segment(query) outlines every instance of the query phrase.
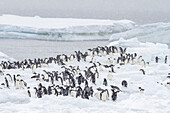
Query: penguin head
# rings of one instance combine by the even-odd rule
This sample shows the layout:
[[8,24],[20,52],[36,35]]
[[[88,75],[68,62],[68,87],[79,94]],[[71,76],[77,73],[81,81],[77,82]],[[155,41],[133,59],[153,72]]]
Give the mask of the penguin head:
[[2,85],[4,88],[5,84],[6,83],[1,83],[1,87]]
[[140,92],[143,92],[145,90],[143,88],[139,87],[138,87]]
[[35,89],[37,91],[38,90],[35,86],[33,89]]
[[17,77],[21,77],[20,74],[17,74]]
[[107,82],[106,78],[104,78],[104,82]]
[[96,89],[99,91],[102,91],[104,89],[101,89],[100,87]]
[[126,80],[123,80],[122,82],[122,86],[124,87],[128,87],[126,86],[128,85]]
[[115,89],[111,89],[112,93],[115,94],[116,92],[116,94],[120,92],[120,90]]

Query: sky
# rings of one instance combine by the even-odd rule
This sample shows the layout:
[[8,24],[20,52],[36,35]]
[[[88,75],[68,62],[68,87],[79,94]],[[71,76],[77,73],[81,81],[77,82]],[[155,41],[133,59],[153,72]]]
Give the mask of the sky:
[[62,18],[83,18],[104,19],[111,19],[115,20],[126,19],[132,20],[138,24],[143,24],[159,22],[169,22],[170,20],[170,0],[0,0],[0,15],[7,14],[19,15],[24,16],[38,16],[43,17]]

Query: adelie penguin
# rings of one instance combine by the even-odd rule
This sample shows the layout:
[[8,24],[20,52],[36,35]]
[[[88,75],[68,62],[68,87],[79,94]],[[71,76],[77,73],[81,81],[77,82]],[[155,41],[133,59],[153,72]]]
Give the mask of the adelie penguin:
[[16,86],[16,77],[17,76],[13,75],[14,86]]
[[113,76],[113,74],[110,70],[107,76],[108,79],[111,80],[112,80]]
[[30,88],[31,87],[27,87],[27,92],[26,92],[29,97],[31,97]]
[[58,96],[58,92],[56,88],[55,87],[54,85],[53,87],[51,87],[52,94]]
[[19,81],[20,87],[20,89],[24,89],[25,83],[22,79]]
[[75,59],[75,55],[71,54],[69,58],[70,61],[73,61]]
[[107,86],[107,82],[106,78],[104,78],[103,85],[106,86]]
[[5,87],[9,88],[9,83],[6,77],[5,78]]
[[15,85],[17,90],[18,88],[19,90],[20,86],[19,82],[20,84],[19,79],[16,80],[16,85]]
[[138,88],[140,93],[143,93],[144,91],[144,89],[140,87]]
[[119,47],[121,54],[125,54],[126,53],[126,49],[128,48],[123,49],[122,47]]
[[95,96],[100,100],[101,100],[105,101],[109,99],[109,93],[107,89],[101,89],[100,87],[96,89],[98,90],[95,94]]
[[109,66],[111,64],[111,60],[112,59],[108,58],[107,63]]
[[36,73],[36,72],[37,67],[35,63],[32,67],[32,73]]
[[48,92],[45,86],[42,86],[42,89],[43,95],[47,95],[48,93]]
[[6,74],[7,78],[9,82],[12,82],[12,78],[10,74]]
[[111,97],[113,101],[116,101],[117,97],[117,93],[120,91],[116,91],[113,89],[111,89],[112,92],[112,96]]
[[158,61],[160,58],[159,59],[157,55],[155,58],[156,63],[158,63]]
[[41,88],[40,87],[37,91],[37,93],[36,93],[38,98],[42,98],[42,93],[43,95]]
[[166,86],[170,91],[170,82],[167,82]]
[[107,89],[103,90],[100,94],[100,99],[104,101],[109,100],[109,93]]
[[3,68],[1,64],[0,65],[0,71],[3,72]]
[[143,67],[145,67],[145,63],[144,59],[142,59],[140,65]]
[[78,95],[78,90],[71,90],[70,93],[71,96],[76,98],[81,95],[80,94],[80,92]]
[[168,62],[168,58],[169,57],[165,56],[165,64],[169,63]]
[[0,76],[3,76],[4,74],[0,69]]
[[139,56],[138,61],[139,65],[140,64],[142,60],[142,56]]

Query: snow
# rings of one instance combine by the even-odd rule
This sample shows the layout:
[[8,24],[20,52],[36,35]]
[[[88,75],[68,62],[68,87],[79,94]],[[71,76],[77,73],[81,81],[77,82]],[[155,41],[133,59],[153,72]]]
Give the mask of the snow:
[[[123,47],[123,48],[127,47],[126,53],[130,53],[132,54],[136,52],[138,56],[142,55],[142,57],[146,62],[150,62],[148,66],[143,66],[138,63],[134,65],[129,64],[121,66],[117,64],[114,69],[116,73],[113,74],[113,80],[108,81],[109,84],[116,85],[123,91],[118,93],[117,101],[112,101],[110,96],[108,101],[103,101],[99,100],[95,97],[92,97],[88,100],[79,98],[75,98],[70,96],[57,96],[51,95],[43,96],[43,98],[37,98],[34,96],[30,98],[26,95],[26,89],[16,89],[10,82],[10,89],[6,88],[0,89],[0,109],[1,113],[11,113],[15,112],[20,113],[26,113],[30,112],[37,113],[43,113],[41,112],[52,113],[56,112],[59,113],[74,113],[78,112],[85,113],[102,113],[100,112],[109,113],[144,113],[148,112],[161,113],[166,113],[170,112],[170,107],[169,109],[170,101],[170,90],[168,90],[166,86],[166,82],[170,81],[167,77],[170,70],[169,66],[170,64],[170,51],[166,44],[156,43],[156,44],[149,42],[144,43],[140,42],[137,38],[126,40],[122,38],[120,40],[112,42],[109,46]],[[10,73],[11,75],[21,73],[21,78],[25,80],[31,88],[32,95],[34,92],[32,87],[37,85],[39,83],[29,78],[33,75],[31,69],[27,69],[23,70],[19,69],[13,69],[9,70],[4,70],[4,74]],[[106,88],[110,90],[110,86],[103,86],[102,84],[103,78],[107,78],[108,70],[109,69],[105,69],[99,73],[100,77],[97,81],[96,85],[90,84],[94,89],[99,87]],[[80,63],[76,61],[67,62],[66,66],[73,65],[79,65],[81,70],[87,66],[93,65],[88,62],[91,60],[91,57],[88,57],[86,62],[81,61]],[[62,69],[58,64],[50,64],[48,68],[38,68],[37,72],[42,74],[44,69],[51,72],[51,71],[58,70],[60,73]],[[108,57],[109,59],[109,55],[101,57],[95,55],[95,60],[98,61],[105,65]],[[125,80],[129,83],[127,88],[121,86],[121,81]],[[161,59],[159,63],[155,63],[155,56],[157,56]],[[138,91],[138,87],[141,87],[145,89],[143,93]],[[168,56],[168,63],[165,65],[164,61],[165,56]],[[138,70],[143,69],[146,71],[146,74],[144,75]],[[4,76],[0,76],[0,83],[4,82]],[[112,60],[120,54],[114,54],[111,58]],[[41,82],[45,85],[48,85],[48,83]],[[163,84],[163,85],[156,83],[158,82]]]
[[119,41],[115,41],[110,43],[109,45],[114,45],[114,46],[127,48],[128,47],[127,51],[131,53],[132,52],[136,53],[135,52],[140,56],[141,56],[147,61],[151,61],[155,60],[155,57],[158,56],[163,59],[165,56],[165,54],[169,55],[170,54],[170,50],[168,49],[168,45],[164,44],[158,43],[155,44],[150,42],[142,43],[139,41],[138,42],[138,38],[134,38],[126,40],[122,38],[120,38]]
[[139,41],[146,42],[162,43],[170,45],[170,23],[154,23],[152,24],[142,25],[138,26],[133,29],[122,33],[118,33],[114,34],[111,36],[109,41],[111,42],[117,40],[119,40],[121,38],[127,39],[134,38],[138,38]]
[[[4,16],[0,16],[0,38],[17,38],[28,39],[49,40],[104,40],[108,39],[110,35],[114,33],[123,32],[131,29],[135,27],[136,25],[135,23],[129,20],[116,20],[118,21],[113,20],[85,19],[62,18],[42,18],[37,16],[35,17],[24,17],[13,15],[2,15]],[[94,37],[92,38],[88,38],[92,36]]]
[[11,91],[10,93],[4,92],[0,94],[0,104],[6,103],[9,102],[7,103],[19,104],[23,104],[31,102],[30,101],[29,97],[25,95],[21,94],[11,94],[14,92]]
[[12,58],[1,52],[0,53],[0,62],[5,61],[13,61],[16,60]]

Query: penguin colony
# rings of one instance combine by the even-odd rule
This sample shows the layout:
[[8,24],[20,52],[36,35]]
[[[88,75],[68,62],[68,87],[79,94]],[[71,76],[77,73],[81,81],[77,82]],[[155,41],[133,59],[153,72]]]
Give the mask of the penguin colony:
[[[0,89],[7,88],[13,88],[23,90],[25,90],[27,95],[30,97],[42,98],[45,95],[68,96],[71,96],[77,98],[79,97],[85,99],[89,99],[95,97],[100,100],[106,101],[110,99],[115,101],[119,92],[124,92],[118,86],[114,85],[114,79],[115,69],[118,69],[125,65],[140,65],[142,69],[138,70],[141,74],[145,75],[146,73],[144,69],[147,66],[149,66],[149,62],[145,62],[143,58],[135,53],[131,54],[126,52],[126,48],[111,46],[109,47],[105,46],[103,47],[98,47],[91,49],[83,53],[79,51],[75,51],[75,53],[68,56],[64,54],[55,56],[57,57],[52,57],[41,59],[40,58],[32,60],[30,59],[21,61],[17,61],[13,62],[5,61],[1,62],[0,67],[0,76],[4,76],[4,82],[1,83]],[[27,82],[23,79],[22,74],[17,73],[13,75],[5,72],[6,70],[10,70],[13,69],[19,69],[23,71],[30,70],[32,74],[27,76],[33,81],[36,81],[36,86],[29,86],[29,82]],[[47,71],[44,69],[48,69],[52,64],[59,67],[59,70]],[[125,80],[121,80],[120,83],[122,87],[127,88],[129,83]],[[144,88],[139,86],[137,90],[140,92],[144,92]],[[158,63],[160,59],[156,55],[155,62]],[[106,60],[102,61],[96,60],[98,58],[104,58]],[[167,83],[167,88],[170,89],[170,82]],[[166,55],[164,64],[165,62],[166,64],[168,59]],[[105,75],[101,74],[105,71]],[[89,64],[84,66],[84,63]],[[103,78],[100,81],[99,78]],[[106,87],[104,86],[109,86],[110,88]]]

